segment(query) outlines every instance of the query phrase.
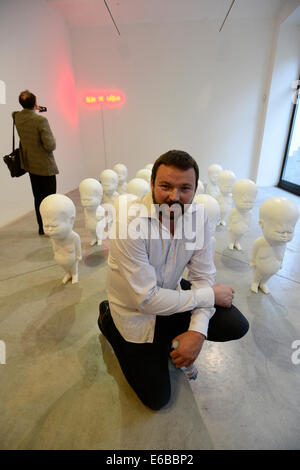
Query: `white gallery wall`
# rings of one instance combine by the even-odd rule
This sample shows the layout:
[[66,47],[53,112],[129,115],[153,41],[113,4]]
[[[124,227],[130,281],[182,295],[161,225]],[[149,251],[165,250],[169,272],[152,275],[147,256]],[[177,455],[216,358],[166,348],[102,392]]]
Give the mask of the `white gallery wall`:
[[[63,193],[77,186],[81,176],[81,161],[76,94],[68,32],[64,20],[54,7],[41,0],[1,0],[0,5],[0,80],[6,84],[6,99],[5,104],[0,104],[0,126],[1,130],[0,149],[0,156],[10,153],[12,142],[12,111],[22,109],[18,102],[18,96],[21,91],[28,88],[37,95],[39,104],[49,107],[46,115],[57,141],[57,148],[54,153],[60,173],[57,178],[58,191]],[[7,168],[1,158],[0,171],[0,187],[1,201],[0,226],[5,224],[33,209],[33,198],[28,175],[12,179]]]
[[284,22],[280,28],[278,38],[274,65],[267,112],[258,171],[257,182],[258,185],[267,186],[277,185],[279,180],[283,161],[293,107],[293,99],[295,91],[291,85],[299,78],[300,68],[300,26],[296,24],[292,24]]
[[[230,16],[219,34],[220,21],[205,18],[200,21],[161,22],[157,17],[154,23],[120,24],[121,37],[111,23],[102,26],[76,27],[66,24],[63,14],[65,8],[80,17],[80,9],[77,3],[39,0],[0,0],[0,94],[1,156],[11,150],[11,111],[21,109],[17,97],[21,90],[28,88],[37,94],[40,104],[48,107],[47,117],[57,140],[55,156],[60,172],[58,176],[58,192],[64,193],[77,187],[82,178],[99,176],[102,170],[119,162],[127,163],[130,178],[134,177],[138,170],[168,150],[174,148],[185,150],[195,157],[200,167],[200,178],[207,183],[207,167],[213,163],[219,163],[226,169],[234,170],[238,178],[249,177],[262,185],[275,184],[282,160],[282,146],[285,141],[290,110],[285,105],[283,118],[283,102],[290,91],[290,83],[282,85],[283,81],[299,72],[299,26],[278,28],[300,3],[295,0],[283,1],[281,14],[257,19],[257,11],[248,17]],[[1,201],[0,226],[34,209],[28,174],[16,180],[11,178],[3,162],[0,166]],[[127,99],[123,106],[115,109],[90,108],[84,101],[86,94],[97,89],[120,89]],[[273,176],[269,170],[271,161],[274,167]],[[253,9],[249,3],[247,7],[251,13]]]
[[[208,165],[219,162],[225,169],[233,169],[238,178],[247,177],[255,179],[258,162],[257,141],[260,132],[261,116],[265,106],[264,97],[275,22],[268,20],[257,21],[237,20],[228,22],[220,34],[218,30],[221,25],[215,21],[187,22],[172,24],[155,24],[122,25],[120,37],[113,26],[71,29],[71,39],[79,103],[81,136],[84,159],[85,176],[98,176],[105,166],[105,154],[109,168],[119,161],[128,163],[131,178],[141,168],[169,149],[176,148],[188,151],[195,157],[200,167],[200,178],[206,183]],[[117,88],[123,91],[127,101],[121,109],[103,110],[104,130],[100,110],[88,108],[84,103],[84,93],[90,88]]]

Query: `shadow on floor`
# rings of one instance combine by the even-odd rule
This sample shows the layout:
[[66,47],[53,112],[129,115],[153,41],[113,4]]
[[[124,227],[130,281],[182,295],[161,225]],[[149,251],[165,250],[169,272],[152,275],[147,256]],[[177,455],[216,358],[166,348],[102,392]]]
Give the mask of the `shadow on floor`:
[[292,349],[291,345],[297,335],[295,328],[288,319],[288,312],[286,308],[275,301],[271,294],[267,295],[259,291],[259,294],[249,294],[247,298],[248,307],[253,316],[251,326],[251,330],[255,344],[262,353],[266,359],[285,371],[294,371],[295,367],[291,360]]
[[46,305],[38,315],[33,318],[26,328],[22,336],[21,342],[25,356],[38,356],[59,350],[63,347],[69,347],[72,342],[70,337],[67,344],[63,346],[62,343],[68,336],[76,320],[76,306],[80,301],[82,293],[82,289],[78,284],[70,285],[60,285],[53,288],[48,296]]

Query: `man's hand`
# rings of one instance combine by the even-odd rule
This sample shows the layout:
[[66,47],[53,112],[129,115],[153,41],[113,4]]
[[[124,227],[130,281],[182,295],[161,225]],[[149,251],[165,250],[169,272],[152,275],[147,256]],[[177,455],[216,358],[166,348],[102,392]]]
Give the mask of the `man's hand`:
[[217,285],[212,286],[213,292],[214,290],[215,300],[215,304],[219,306],[226,307],[228,308],[231,307],[234,291],[230,286],[225,285],[221,284],[217,284]]
[[201,350],[203,343],[206,338],[203,334],[195,331],[187,331],[180,335],[179,335],[173,339],[173,344],[175,340],[179,343],[178,347],[171,352],[170,355],[173,363],[179,368],[184,367],[182,366],[189,367],[193,363],[199,354]]

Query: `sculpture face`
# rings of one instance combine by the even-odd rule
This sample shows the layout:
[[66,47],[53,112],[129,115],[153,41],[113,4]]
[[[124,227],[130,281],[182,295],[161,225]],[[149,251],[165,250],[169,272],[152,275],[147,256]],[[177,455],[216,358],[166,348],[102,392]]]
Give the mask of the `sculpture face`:
[[69,236],[72,230],[74,220],[72,216],[67,215],[64,213],[53,210],[47,210],[47,212],[42,214],[43,224],[44,230],[47,235],[52,238],[57,239],[63,239]]
[[224,183],[219,185],[220,191],[224,194],[230,194],[232,190],[232,185],[233,183],[231,182],[227,182],[229,183]]
[[250,211],[253,207],[256,198],[257,192],[257,187],[255,183],[251,180],[247,179],[241,179],[234,183],[232,190],[232,197],[234,201],[236,208],[241,212],[245,212]]
[[100,178],[104,193],[108,196],[112,196],[113,194],[116,190],[118,183],[118,175],[112,170],[105,170],[101,173]]
[[43,222],[44,231],[50,238],[64,239],[71,233],[76,215],[76,209],[72,200],[66,196],[61,194],[52,194],[43,199],[40,205],[40,211]]
[[260,224],[263,232],[264,237],[272,244],[284,244],[292,240],[296,222],[293,218],[291,221],[288,217],[284,220],[281,219],[283,218],[279,215],[271,218],[265,218],[264,220],[260,220]]
[[220,165],[214,164],[215,165],[210,165],[210,167],[208,169],[208,175],[210,180],[212,184],[217,185],[218,179],[218,174],[222,171],[222,167]]
[[231,193],[233,184],[234,184],[235,180],[235,175],[232,171],[226,170],[227,171],[223,171],[218,174],[218,185],[222,194],[227,195]]
[[90,178],[82,180],[79,186],[80,197],[81,199],[81,203],[84,208],[88,208],[97,207],[101,202],[103,194],[103,189],[101,184],[96,179]]
[[262,229],[264,237],[272,244],[283,244],[288,242],[292,239],[296,223],[299,217],[299,213],[296,205],[288,199],[275,197],[269,199],[263,203],[260,209],[260,218],[259,223]]
[[252,188],[254,189],[246,189],[241,191],[235,192],[233,192],[233,198],[235,205],[238,210],[242,212],[244,211],[246,212],[252,209],[254,205],[257,193],[257,188]]
[[101,199],[97,193],[92,191],[84,191],[80,192],[81,199],[81,203],[84,208],[92,208],[96,207],[100,204],[101,200]]
[[240,211],[248,211],[252,209],[254,205],[256,194],[255,195],[248,193],[241,193],[239,194],[234,196],[233,198],[236,208]]
[[118,177],[118,183],[121,184],[127,181],[128,173],[127,167],[123,164],[117,164],[113,167],[113,171],[114,171],[117,173]]

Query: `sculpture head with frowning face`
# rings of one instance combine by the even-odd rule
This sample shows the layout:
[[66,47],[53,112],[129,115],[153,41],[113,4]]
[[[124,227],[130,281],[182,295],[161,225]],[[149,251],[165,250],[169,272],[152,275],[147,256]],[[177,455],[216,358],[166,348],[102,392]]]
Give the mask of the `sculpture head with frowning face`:
[[240,179],[233,184],[232,191],[232,197],[236,208],[241,212],[248,212],[253,208],[257,193],[257,187],[255,183],[249,179]]
[[259,223],[262,229],[265,239],[272,245],[279,245],[284,244],[292,240],[296,223],[299,217],[299,212],[297,206],[287,198],[275,197],[265,201],[260,208],[259,217]]
[[72,231],[74,223],[76,212],[75,206],[72,200],[66,196],[61,194],[52,194],[45,198],[40,205],[40,211],[43,222],[44,231],[50,238],[59,239],[63,239],[68,237]]
[[101,202],[103,194],[103,189],[101,183],[95,179],[91,178],[87,178],[80,182],[79,188],[81,203],[84,208],[97,208]]

